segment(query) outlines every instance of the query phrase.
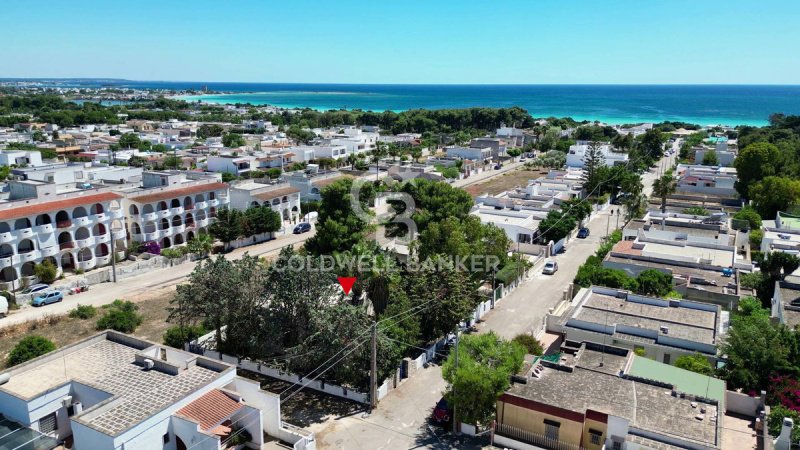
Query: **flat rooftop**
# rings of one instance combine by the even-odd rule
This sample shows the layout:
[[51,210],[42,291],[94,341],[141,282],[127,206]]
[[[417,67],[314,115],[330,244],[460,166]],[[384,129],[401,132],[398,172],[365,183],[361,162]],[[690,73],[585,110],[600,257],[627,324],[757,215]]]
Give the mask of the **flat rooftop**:
[[682,307],[652,305],[618,298],[608,295],[593,292],[576,311],[571,318],[596,324],[621,325],[636,328],[659,331],[662,326],[668,327],[668,336],[707,344],[715,344],[715,327],[717,319],[716,312],[699,310]]
[[[615,256],[609,253],[604,260],[604,265],[614,268],[620,268],[613,264],[635,265],[647,269],[653,269],[670,272],[677,281],[678,284],[685,284],[691,280],[692,288],[706,290],[712,292],[731,294],[736,294],[736,280],[732,275],[731,277],[725,276],[721,270],[714,270],[692,267],[679,266],[662,262],[643,260],[632,260],[629,258]],[[631,274],[630,270],[625,271]]]
[[72,418],[105,434],[114,436],[128,429],[206,385],[226,372],[235,369],[231,366],[180,350],[168,348],[168,364],[185,367],[173,374],[158,367],[148,370],[143,367],[142,359],[146,356],[158,363],[163,363],[157,356],[162,346],[114,332],[108,331],[10,369],[11,378],[0,390],[29,401],[45,394],[50,390],[69,383],[78,383],[98,389],[108,394],[108,399],[96,405],[90,406],[79,415]]
[[[599,361],[603,360],[604,366],[623,369],[628,366],[628,357],[589,349],[584,347],[577,354],[572,367],[562,371],[546,366],[539,378],[529,377],[526,383],[513,383],[507,394],[532,400],[541,403],[585,414],[588,409],[627,419],[632,427],[662,435],[666,435],[719,448],[719,438],[716,420],[710,420],[718,414],[718,405],[696,401],[688,397],[673,396],[672,389],[643,381],[626,378],[610,371],[598,370]],[[702,420],[697,418],[701,407],[705,409]]]

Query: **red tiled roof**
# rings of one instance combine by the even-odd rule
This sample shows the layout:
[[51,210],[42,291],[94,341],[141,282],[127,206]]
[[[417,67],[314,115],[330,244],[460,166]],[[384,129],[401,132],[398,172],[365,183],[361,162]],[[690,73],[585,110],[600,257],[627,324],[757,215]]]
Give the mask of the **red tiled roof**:
[[264,201],[269,200],[291,194],[296,193],[301,191],[297,188],[291,187],[287,187],[285,188],[277,189],[268,191],[254,195],[254,197],[260,200]]
[[[111,192],[103,192],[98,194],[78,196],[78,195],[60,200],[34,204],[30,204],[8,209],[0,209],[0,220],[4,220],[15,219],[25,217],[34,217],[39,214],[51,212],[53,211],[115,200],[122,198],[121,195]],[[19,201],[20,205],[24,204],[23,201]]]
[[227,188],[227,184],[218,182],[216,183],[198,184],[182,188],[172,189],[168,189],[152,193],[129,198],[129,200],[139,203],[148,203],[185,196],[202,192],[212,191]]
[[177,411],[177,415],[193,420],[199,423],[202,430],[206,431],[219,424],[224,420],[228,418],[243,406],[218,389],[214,389]]

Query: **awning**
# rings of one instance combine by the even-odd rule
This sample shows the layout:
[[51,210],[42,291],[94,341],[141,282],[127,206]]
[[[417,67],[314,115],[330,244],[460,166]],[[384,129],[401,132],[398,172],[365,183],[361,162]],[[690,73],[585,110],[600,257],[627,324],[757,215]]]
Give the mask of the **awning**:
[[9,450],[49,450],[53,449],[59,445],[59,441],[51,437],[44,435],[39,432],[23,426],[0,415],[0,449]]

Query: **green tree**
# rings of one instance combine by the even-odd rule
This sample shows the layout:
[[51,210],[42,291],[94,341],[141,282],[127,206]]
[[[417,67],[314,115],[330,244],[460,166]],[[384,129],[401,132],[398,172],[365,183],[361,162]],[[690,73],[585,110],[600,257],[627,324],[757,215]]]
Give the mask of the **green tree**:
[[747,222],[749,229],[753,230],[761,228],[762,224],[762,218],[756,210],[750,205],[745,205],[741,210],[734,214],[733,218],[738,220],[742,220]]
[[217,137],[222,136],[224,130],[222,126],[215,124],[203,124],[198,128],[197,132],[198,138],[204,139],[210,137]]
[[741,196],[746,197],[750,194],[750,186],[766,177],[778,174],[781,163],[781,152],[775,145],[764,142],[759,142],[747,146],[740,151],[734,162],[734,166],[737,171],[737,180],[735,187]]
[[243,236],[241,216],[243,212],[233,209],[220,209],[214,221],[209,227],[209,232],[211,236],[222,241],[227,249],[230,242]]
[[276,179],[280,177],[282,173],[282,172],[280,168],[271,168],[267,170],[267,175],[272,179]]
[[[305,247],[311,254],[330,254],[336,251],[344,251],[351,248],[357,243],[363,240],[370,227],[368,223],[356,216],[351,204],[351,195],[353,184],[351,178],[337,181],[322,189],[316,234],[306,241]],[[374,194],[372,184],[363,183],[361,187],[360,196],[361,211],[368,211],[367,202]]]
[[7,366],[14,366],[43,355],[52,351],[56,350],[55,344],[46,338],[38,335],[32,335],[22,338],[10,352],[6,362]]
[[708,150],[704,155],[701,164],[705,166],[717,166],[719,163],[717,155],[715,151],[713,150]]
[[185,344],[205,334],[206,330],[201,325],[187,326],[176,325],[171,327],[166,330],[163,336],[163,343],[174,348],[183,349]]
[[42,263],[34,265],[34,272],[40,282],[48,284],[52,283],[56,278],[58,269],[51,261],[46,259]]
[[222,142],[225,147],[232,148],[241,147],[246,144],[244,138],[240,134],[234,133],[225,133],[222,138]]
[[636,278],[638,288],[637,292],[642,295],[662,297],[672,290],[672,275],[653,269],[649,269],[641,272]]
[[118,141],[118,145],[122,148],[130,149],[133,148],[138,148],[140,144],[140,139],[137,134],[133,133],[126,133],[121,135]]
[[574,217],[561,211],[557,211],[551,210],[543,220],[539,223],[540,236],[544,243],[552,241],[557,242],[571,233],[576,228],[576,221]]
[[661,199],[661,209],[662,213],[666,212],[667,197],[676,191],[677,187],[676,181],[670,172],[657,179],[653,183],[653,195]]
[[771,218],[776,217],[777,212],[786,210],[790,207],[797,204],[800,199],[800,182],[787,177],[767,176],[759,181],[755,182],[750,185],[748,198],[752,200],[754,208],[761,217]]
[[583,171],[584,189],[590,193],[601,194],[596,191],[602,182],[601,175],[601,168],[605,166],[605,158],[601,149],[602,143],[597,141],[591,141],[588,145],[583,158]]
[[443,377],[449,384],[445,396],[449,404],[454,406],[458,414],[457,420],[470,424],[489,424],[495,411],[497,398],[510,387],[510,377],[521,369],[525,352],[524,347],[518,343],[505,341],[493,332],[479,335],[464,335],[458,345],[458,366],[455,362],[455,352],[451,353],[442,368]]
[[714,374],[714,369],[706,356],[699,353],[696,353],[691,355],[684,355],[677,358],[674,363],[675,366],[682,369],[687,370],[700,374],[710,376]]
[[187,247],[190,253],[194,253],[203,257],[207,256],[212,250],[213,246],[213,238],[209,234],[203,233],[199,233],[192,239],[187,242]]

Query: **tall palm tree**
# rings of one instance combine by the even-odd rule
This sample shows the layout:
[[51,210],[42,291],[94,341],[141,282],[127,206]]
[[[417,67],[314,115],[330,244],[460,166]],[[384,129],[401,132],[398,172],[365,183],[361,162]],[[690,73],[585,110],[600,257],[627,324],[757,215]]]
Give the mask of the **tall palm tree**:
[[667,197],[676,191],[677,183],[671,172],[655,180],[653,184],[653,195],[657,196],[661,198],[661,209],[662,213],[666,213],[666,203]]

